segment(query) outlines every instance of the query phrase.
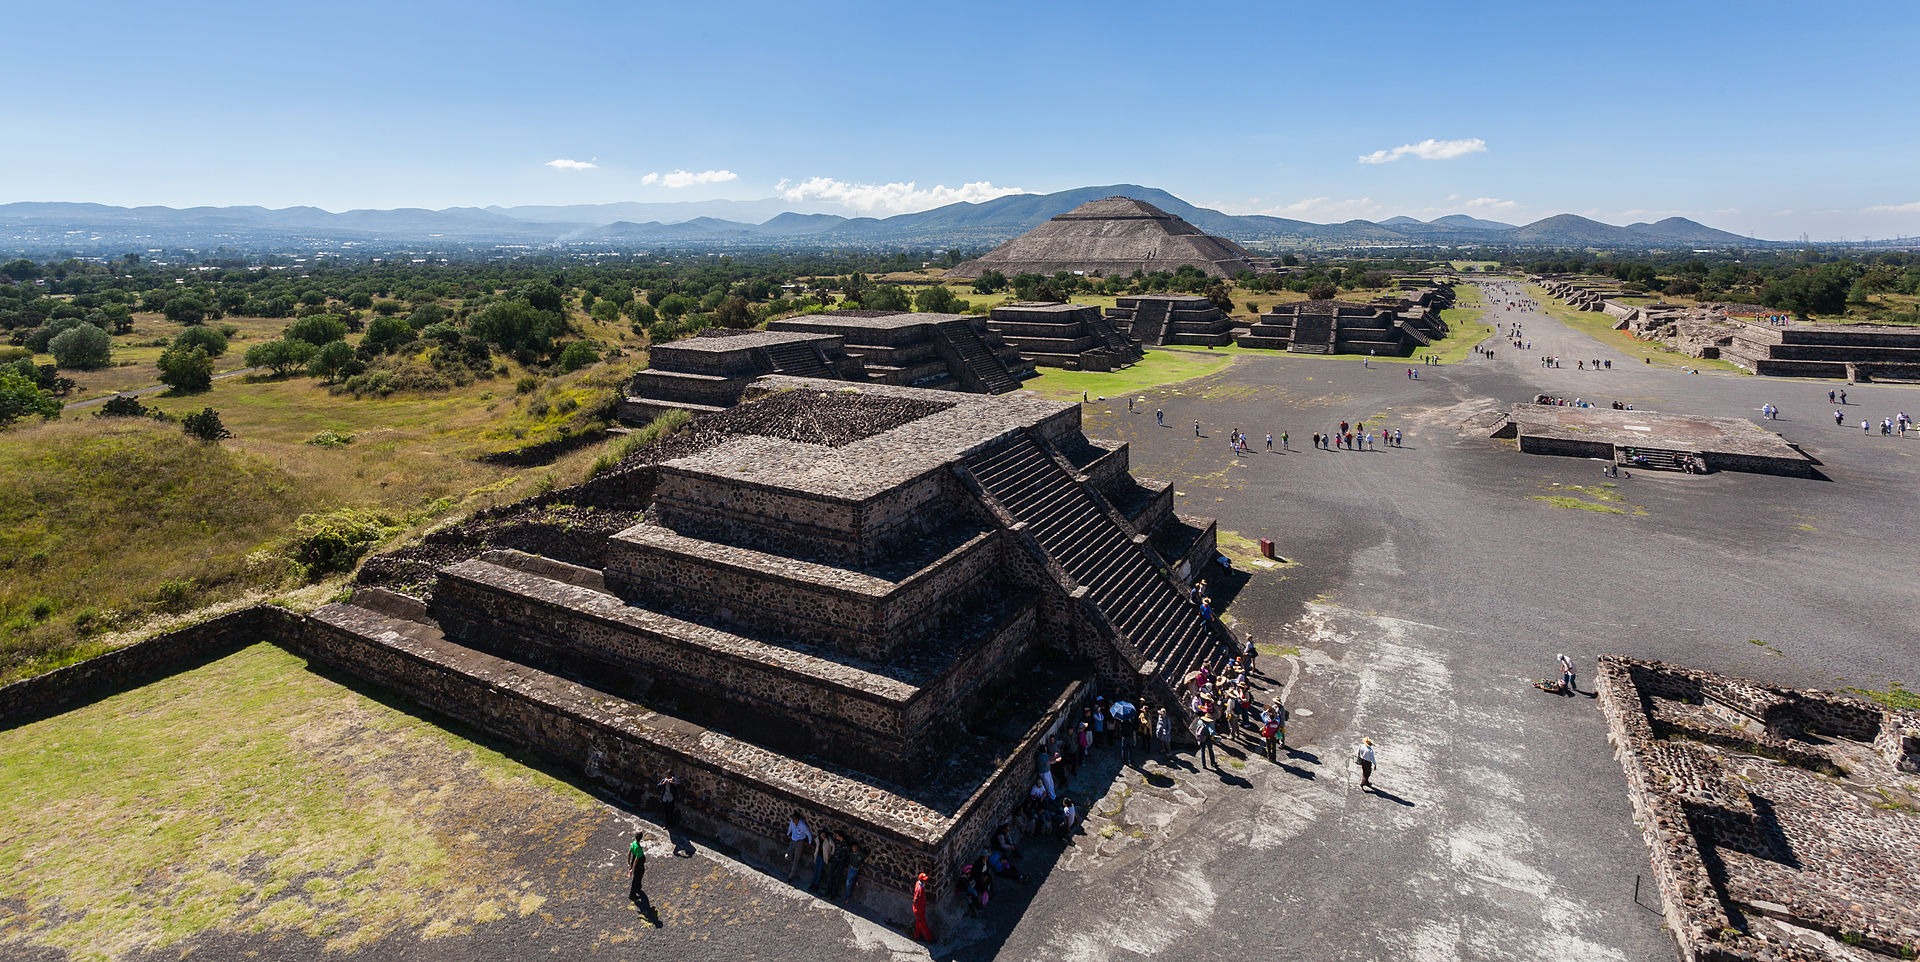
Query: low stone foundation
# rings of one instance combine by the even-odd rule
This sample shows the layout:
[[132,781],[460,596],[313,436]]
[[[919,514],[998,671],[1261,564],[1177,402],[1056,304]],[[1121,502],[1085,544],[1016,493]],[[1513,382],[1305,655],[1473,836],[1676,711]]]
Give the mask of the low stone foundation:
[[1875,957],[1913,958],[1920,950],[1920,886],[1914,871],[1914,853],[1920,850],[1920,821],[1911,812],[1920,797],[1915,751],[1920,749],[1920,713],[1885,710],[1868,703],[1817,691],[1788,689],[1660,663],[1605,656],[1599,661],[1598,692],[1673,933],[1685,962],[1807,962]]

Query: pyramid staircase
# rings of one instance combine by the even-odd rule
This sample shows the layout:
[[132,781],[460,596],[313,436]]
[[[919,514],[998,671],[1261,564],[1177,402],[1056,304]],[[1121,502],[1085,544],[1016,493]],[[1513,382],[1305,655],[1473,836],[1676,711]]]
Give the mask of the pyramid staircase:
[[934,325],[936,336],[952,349],[960,362],[963,383],[989,394],[1002,394],[1018,389],[1021,383],[966,320],[942,321]]
[[1096,313],[1085,322],[1089,333],[1093,335],[1100,346],[1115,354],[1120,359],[1127,362],[1138,360],[1141,355],[1140,349],[1107,318]]
[[1119,635],[1115,643],[1133,648],[1139,662],[1153,662],[1152,676],[1172,689],[1189,673],[1232,646],[1225,629],[1202,619],[1183,588],[1163,573],[1164,565],[1100,495],[1031,436],[1022,432],[1013,443],[969,456],[961,465],[988,496],[1020,523],[1046,553],[1080,585]]
[[1293,334],[1288,350],[1293,353],[1327,354],[1332,352],[1334,339],[1334,316],[1330,314],[1302,314],[1295,319]]
[[1164,300],[1142,299],[1135,309],[1131,324],[1130,331],[1133,338],[1143,345],[1163,345],[1170,325],[1170,308]]
[[793,376],[838,379],[839,375],[829,366],[813,344],[806,341],[771,344],[765,350],[776,372]]

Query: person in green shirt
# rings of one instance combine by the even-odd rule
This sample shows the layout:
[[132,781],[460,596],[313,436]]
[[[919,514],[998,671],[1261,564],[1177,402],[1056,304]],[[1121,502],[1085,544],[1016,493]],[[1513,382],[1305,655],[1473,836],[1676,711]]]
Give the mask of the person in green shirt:
[[628,850],[628,860],[631,874],[629,899],[638,905],[644,898],[643,883],[647,855],[644,845],[644,833],[636,831]]

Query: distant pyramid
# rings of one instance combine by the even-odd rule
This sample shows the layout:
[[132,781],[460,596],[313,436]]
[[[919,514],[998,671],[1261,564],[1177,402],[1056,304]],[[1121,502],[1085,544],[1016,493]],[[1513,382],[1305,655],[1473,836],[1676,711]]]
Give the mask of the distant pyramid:
[[984,256],[959,264],[948,272],[948,277],[975,278],[996,269],[1010,276],[1022,273],[1051,274],[1065,270],[1114,276],[1141,271],[1170,271],[1189,264],[1214,277],[1229,277],[1254,269],[1253,254],[1230,240],[1207,235],[1188,222],[1142,201],[1120,195],[1088,202],[998,246]]

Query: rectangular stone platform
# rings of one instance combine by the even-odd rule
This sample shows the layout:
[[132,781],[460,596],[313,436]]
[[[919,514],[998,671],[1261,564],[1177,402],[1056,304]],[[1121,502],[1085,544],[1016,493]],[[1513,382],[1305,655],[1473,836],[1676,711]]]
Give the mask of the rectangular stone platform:
[[1812,478],[1815,461],[1775,433],[1743,419],[1657,413],[1650,411],[1535,404],[1516,404],[1493,436],[1517,439],[1523,453],[1615,460],[1625,448],[1694,455],[1707,471],[1725,470]]

